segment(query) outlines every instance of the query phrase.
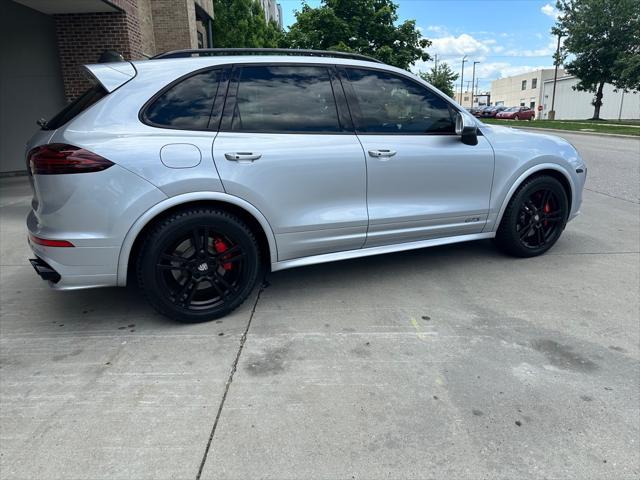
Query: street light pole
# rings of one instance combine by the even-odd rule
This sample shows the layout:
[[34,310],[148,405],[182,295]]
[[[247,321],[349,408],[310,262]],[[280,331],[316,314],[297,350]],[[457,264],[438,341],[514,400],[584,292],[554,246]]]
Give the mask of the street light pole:
[[471,86],[472,86],[471,101],[471,107],[475,106],[474,105],[474,92],[473,94],[475,83],[475,65],[481,63],[478,61],[474,61],[473,64],[473,70]]
[[551,110],[548,115],[549,120],[555,120],[555,100],[556,88],[558,68],[560,58],[559,53],[560,55],[560,46],[561,36],[559,33],[558,37],[557,48],[556,52],[555,65],[554,78],[552,94],[552,101]]
[[463,102],[463,96],[464,76],[464,65],[468,56],[465,55],[462,60],[462,69],[461,78],[460,97],[460,102],[461,106]]

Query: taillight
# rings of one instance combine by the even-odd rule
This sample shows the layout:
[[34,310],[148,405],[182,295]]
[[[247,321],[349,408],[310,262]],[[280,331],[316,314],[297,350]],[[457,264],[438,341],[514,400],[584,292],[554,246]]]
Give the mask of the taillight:
[[92,152],[82,148],[66,144],[49,144],[34,148],[29,153],[27,157],[27,167],[30,174],[44,175],[86,173],[102,171],[114,165],[112,162]]
[[32,242],[43,246],[54,247],[75,247],[71,242],[64,240],[54,240],[44,239],[31,234],[29,236]]

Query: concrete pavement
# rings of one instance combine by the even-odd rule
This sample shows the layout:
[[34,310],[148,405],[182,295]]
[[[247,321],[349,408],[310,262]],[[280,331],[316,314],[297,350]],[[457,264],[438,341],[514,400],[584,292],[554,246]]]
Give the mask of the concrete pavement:
[[0,184],[0,478],[8,478],[444,478],[637,478],[640,474],[640,335],[638,294],[640,278],[640,140],[566,135],[588,161],[589,177],[582,215],[571,223],[551,253],[534,259],[517,260],[499,255],[487,241],[283,271],[269,276],[268,286],[232,316],[204,325],[177,325],[153,313],[135,291],[113,289],[71,292],[50,291],[28,266],[23,223],[29,199],[25,179],[3,179]]

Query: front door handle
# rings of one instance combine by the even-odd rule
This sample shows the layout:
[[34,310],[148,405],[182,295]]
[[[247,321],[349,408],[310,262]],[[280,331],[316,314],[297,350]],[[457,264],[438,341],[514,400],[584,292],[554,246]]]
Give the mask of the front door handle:
[[243,162],[252,162],[261,158],[262,155],[258,153],[248,152],[231,152],[224,154],[226,159],[230,161]]
[[379,158],[384,157],[392,157],[396,155],[396,151],[387,149],[380,149],[376,150],[369,150],[368,152],[371,157]]

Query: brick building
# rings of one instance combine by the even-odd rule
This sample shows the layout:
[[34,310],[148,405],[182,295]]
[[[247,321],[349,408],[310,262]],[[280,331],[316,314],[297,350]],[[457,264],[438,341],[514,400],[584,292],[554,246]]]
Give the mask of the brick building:
[[169,50],[188,48],[206,48],[212,44],[213,32],[212,28],[213,0],[0,0],[0,172],[24,170],[24,144],[36,128],[34,121],[39,118],[48,118],[87,88],[88,83],[80,66],[96,62],[104,50],[113,50],[123,55],[125,59],[139,59]]

